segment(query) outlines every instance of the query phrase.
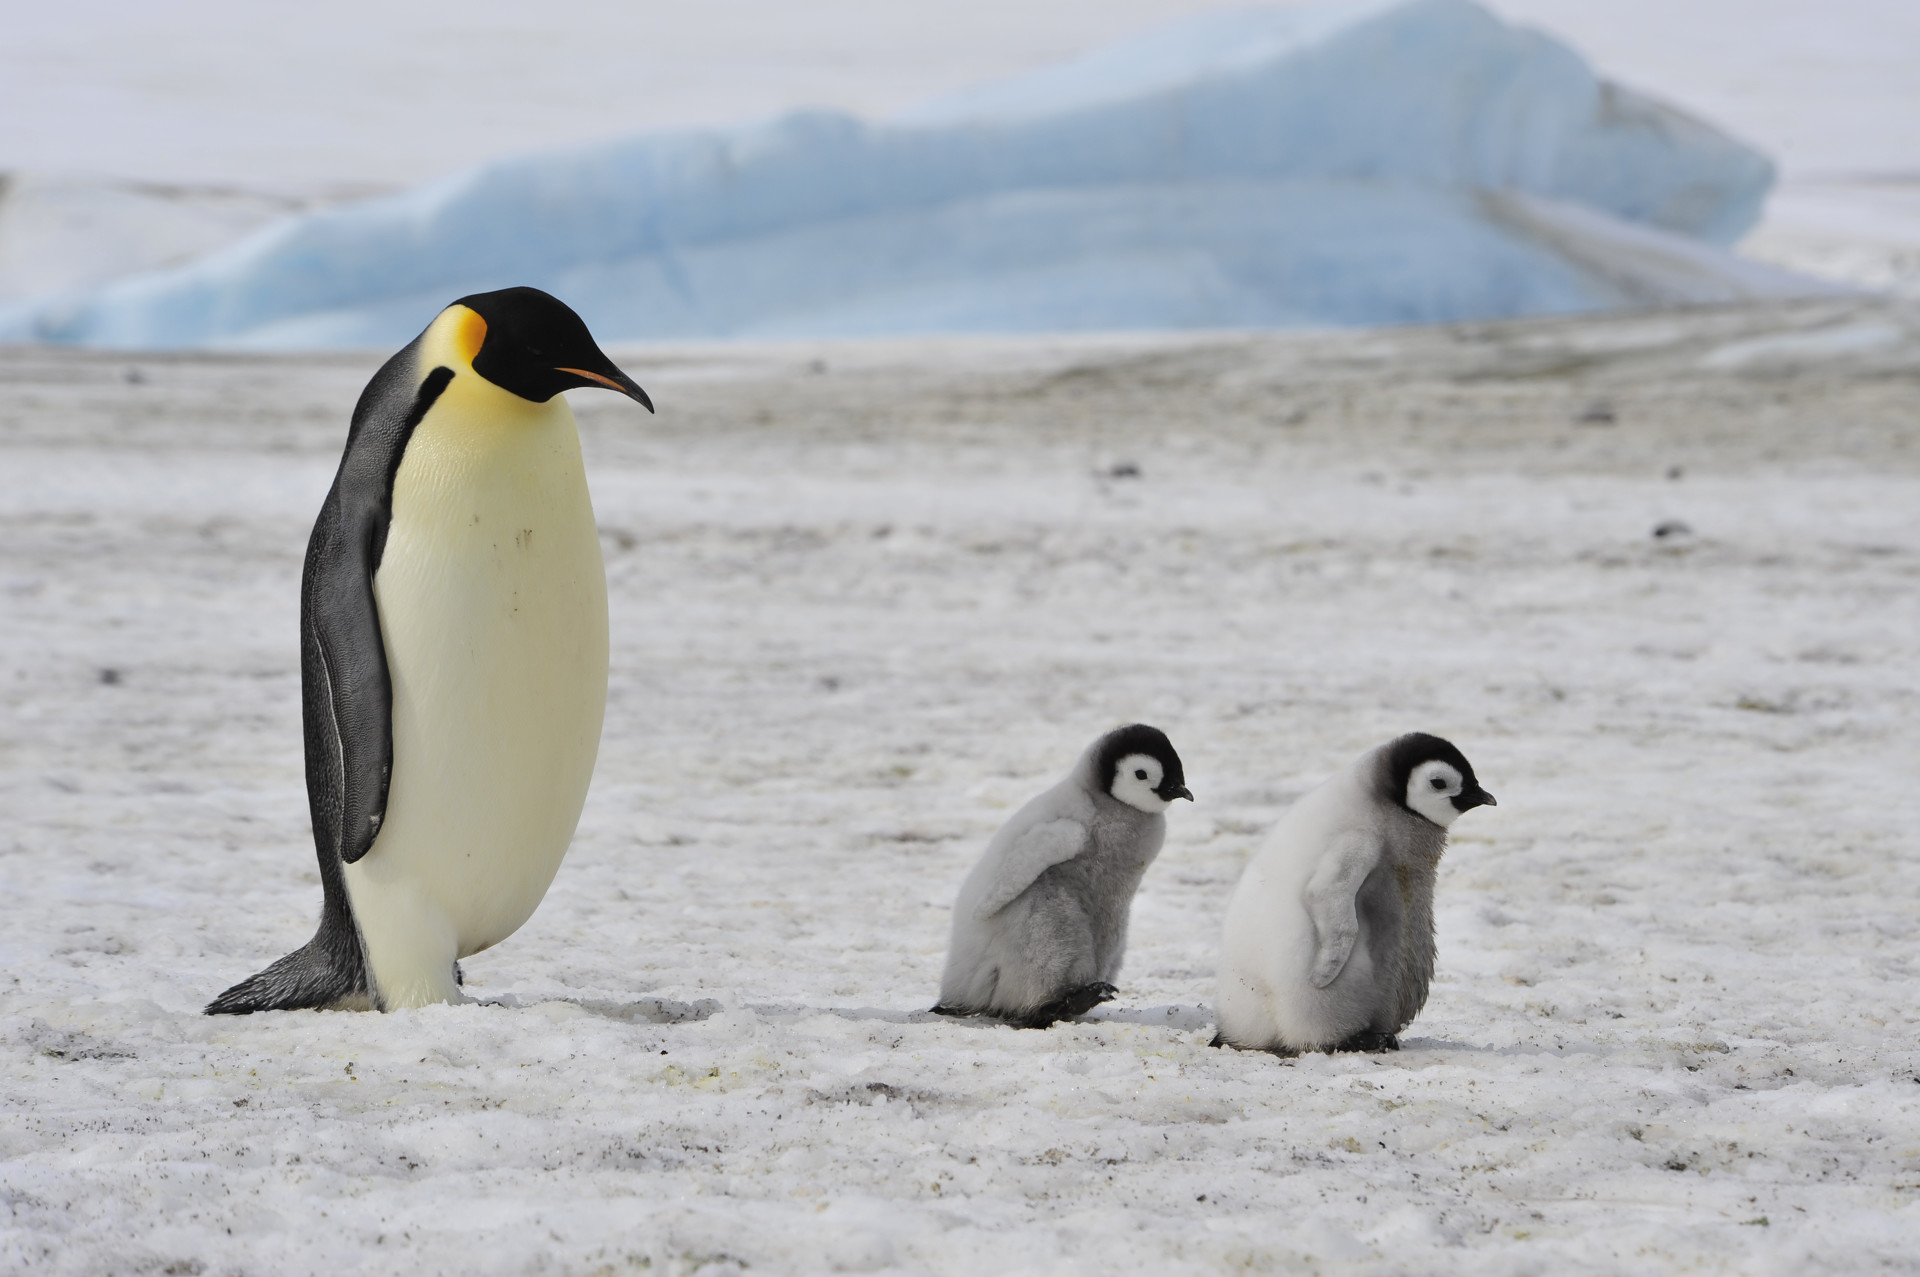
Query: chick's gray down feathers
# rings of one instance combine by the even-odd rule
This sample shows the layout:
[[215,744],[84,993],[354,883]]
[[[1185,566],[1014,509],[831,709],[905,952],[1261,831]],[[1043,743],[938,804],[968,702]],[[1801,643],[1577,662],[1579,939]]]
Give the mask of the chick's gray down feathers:
[[1434,895],[1438,868],[1447,843],[1446,827],[1412,809],[1407,801],[1409,778],[1418,766],[1433,760],[1454,768],[1461,781],[1448,815],[1493,802],[1458,749],[1440,738],[1414,732],[1370,751],[1300,799],[1285,814],[1250,861],[1229,902],[1224,929],[1216,1044],[1291,1054],[1306,1050],[1389,1050],[1426,1003],[1435,965]]
[[1162,847],[1166,826],[1165,815],[1146,813],[1110,795],[1102,751],[1118,733],[1095,740],[1066,778],[1025,805],[998,831],[963,884],[954,907],[951,942],[936,1010],[948,1014],[992,1014],[1033,1028],[1083,1012],[1110,996],[1124,955],[1131,901],[1143,875]]

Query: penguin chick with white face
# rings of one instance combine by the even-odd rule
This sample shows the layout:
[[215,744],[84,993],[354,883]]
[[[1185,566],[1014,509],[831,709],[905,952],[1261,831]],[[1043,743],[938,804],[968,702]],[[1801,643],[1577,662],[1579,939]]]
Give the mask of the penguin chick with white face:
[[1432,906],[1436,872],[1451,822],[1475,806],[1496,805],[1461,752],[1445,739],[1413,732],[1370,751],[1290,807],[1251,860],[1228,904],[1217,1011],[1219,1044],[1289,1055],[1308,1050],[1396,1050],[1398,1034],[1424,1006],[1436,959]]
[[1143,874],[1164,843],[1166,808],[1177,798],[1191,799],[1180,759],[1166,736],[1156,728],[1134,723],[1093,741],[1067,778],[1026,804],[997,832],[962,886],[953,911],[951,943],[936,1012],[951,1015],[992,1015],[1032,1029],[1078,1015],[1111,998],[1124,951],[1131,902]]
[[528,287],[462,297],[377,372],[356,404],[338,473],[310,537],[302,582],[301,647],[307,789],[323,891],[321,925],[311,942],[218,996],[208,1014],[323,1007],[393,1008],[459,1000],[457,960],[506,939],[532,914],[551,882],[576,827],[594,766],[606,702],[608,643],[606,582],[574,419],[560,391],[590,387],[612,388],[653,410],[645,392],[603,354],[578,316],[552,296]]

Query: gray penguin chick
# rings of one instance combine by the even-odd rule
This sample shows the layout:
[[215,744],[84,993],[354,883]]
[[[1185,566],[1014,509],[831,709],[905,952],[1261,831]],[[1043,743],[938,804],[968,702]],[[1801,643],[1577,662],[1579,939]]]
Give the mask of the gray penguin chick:
[[1112,996],[1125,947],[1131,901],[1145,871],[1164,844],[1166,808],[1177,798],[1191,799],[1181,761],[1163,731],[1135,723],[1112,731],[1092,743],[1066,778],[1022,807],[995,835],[962,886],[953,910],[951,942],[936,1012],[949,1015],[992,1015],[1021,1027],[1040,1028],[1083,1013]]
[[1436,956],[1432,909],[1436,874],[1450,823],[1473,807],[1498,804],[1479,784],[1471,764],[1453,744],[1436,736],[1413,732],[1372,750],[1297,801],[1282,817],[1248,865],[1230,900],[1224,931],[1224,956],[1216,1009],[1219,1031],[1214,1044],[1292,1055],[1307,1050],[1356,1051],[1398,1050],[1397,1035],[1425,1005]]

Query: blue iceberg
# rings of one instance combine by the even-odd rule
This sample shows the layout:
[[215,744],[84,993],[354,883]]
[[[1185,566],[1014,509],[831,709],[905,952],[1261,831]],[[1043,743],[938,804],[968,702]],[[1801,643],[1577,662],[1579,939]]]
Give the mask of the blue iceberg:
[[745,127],[647,135],[583,149],[505,159],[402,194],[291,218],[190,264],[0,311],[0,338],[117,347],[389,347],[409,339],[453,296],[515,284],[535,284],[569,301],[605,340],[1395,324],[1551,313],[1806,291],[1810,283],[1742,260],[1725,249],[1757,220],[1773,171],[1763,155],[1676,111],[1601,80],[1575,52],[1543,34],[1509,26],[1468,0],[1375,0],[1322,8],[1242,11],[1202,17],[1037,73],[934,101],[880,123],[817,110]]

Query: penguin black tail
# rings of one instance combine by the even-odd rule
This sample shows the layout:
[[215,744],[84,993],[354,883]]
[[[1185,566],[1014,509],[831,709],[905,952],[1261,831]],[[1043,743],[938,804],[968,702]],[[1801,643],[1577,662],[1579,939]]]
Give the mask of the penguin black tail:
[[220,994],[203,1009],[206,1015],[236,1015],[279,1009],[323,1009],[356,1002],[370,1002],[363,962],[355,936],[340,944],[325,926],[310,942]]

